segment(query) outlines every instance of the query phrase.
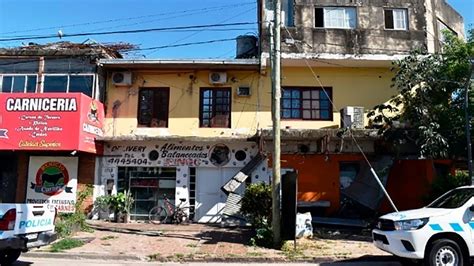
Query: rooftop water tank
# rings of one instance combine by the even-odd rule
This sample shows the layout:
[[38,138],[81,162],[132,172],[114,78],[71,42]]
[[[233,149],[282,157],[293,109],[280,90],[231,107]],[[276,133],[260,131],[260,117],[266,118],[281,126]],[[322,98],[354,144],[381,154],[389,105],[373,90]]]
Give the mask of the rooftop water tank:
[[257,37],[250,35],[241,35],[236,38],[236,57],[237,59],[250,58],[256,58],[258,53],[257,48]]

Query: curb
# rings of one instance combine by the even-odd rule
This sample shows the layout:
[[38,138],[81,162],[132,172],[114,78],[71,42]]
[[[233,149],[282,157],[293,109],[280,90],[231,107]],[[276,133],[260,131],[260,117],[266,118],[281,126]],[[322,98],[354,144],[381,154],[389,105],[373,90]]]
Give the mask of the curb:
[[102,254],[80,253],[69,253],[61,252],[63,253],[41,252],[29,252],[20,254],[22,257],[39,258],[46,258],[69,259],[79,259],[102,260],[109,260],[132,261],[146,261],[146,259],[138,256],[128,255],[114,255]]
[[295,259],[291,260],[292,259],[273,257],[226,257],[192,258],[177,259],[173,260],[166,257],[159,257],[150,261],[148,258],[130,255],[112,255],[102,254],[80,253],[62,253],[40,252],[30,252],[26,253],[22,253],[21,257],[30,258],[45,258],[60,259],[93,260],[127,261],[138,261],[161,262],[187,263],[192,262],[197,262],[204,263],[208,262],[235,263],[320,263],[328,263],[337,261],[338,260],[330,257],[319,257]]

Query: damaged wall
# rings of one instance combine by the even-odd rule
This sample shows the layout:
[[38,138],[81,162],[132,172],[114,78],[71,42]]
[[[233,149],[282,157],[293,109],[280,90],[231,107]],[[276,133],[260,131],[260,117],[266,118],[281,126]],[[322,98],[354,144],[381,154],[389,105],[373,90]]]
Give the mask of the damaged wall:
[[[357,54],[404,54],[413,49],[427,47],[427,35],[435,33],[427,33],[430,27],[426,23],[432,23],[430,6],[425,7],[425,1],[409,0],[388,1],[384,0],[317,0],[293,0],[293,8],[294,26],[288,23],[288,32],[283,28],[282,33],[282,53],[306,53]],[[317,7],[354,7],[356,11],[356,27],[351,29],[342,29],[316,26],[315,11]],[[399,8],[407,10],[408,30],[401,30],[385,29],[384,8]],[[436,13],[445,18],[444,22],[453,29],[462,31],[462,18],[448,5],[442,0],[425,0],[429,1],[435,1]],[[262,51],[269,52],[269,35],[268,23],[263,23],[262,40]],[[266,22],[271,18],[272,8],[267,1],[261,1],[266,5],[264,9]],[[295,42],[285,42],[294,38]]]

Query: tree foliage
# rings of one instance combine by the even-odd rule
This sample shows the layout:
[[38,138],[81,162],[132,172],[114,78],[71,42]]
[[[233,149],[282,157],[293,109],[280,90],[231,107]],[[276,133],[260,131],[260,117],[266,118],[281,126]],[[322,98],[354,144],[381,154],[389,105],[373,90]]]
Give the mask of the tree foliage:
[[[386,103],[375,106],[368,114],[372,127],[379,129],[379,133],[390,143],[415,145],[421,158],[451,158],[465,156],[466,152],[465,138],[465,87],[470,77],[470,59],[474,54],[474,32],[471,28],[467,42],[446,31],[442,53],[431,54],[421,51],[412,51],[409,56],[395,62],[392,69],[395,73],[391,86],[396,88],[399,94]],[[471,115],[474,109],[470,108]]]
[[240,211],[249,221],[254,227],[258,228],[268,223],[270,220],[272,209],[272,203],[271,186],[262,182],[263,183],[258,183],[250,184],[246,189],[244,195],[242,199]]

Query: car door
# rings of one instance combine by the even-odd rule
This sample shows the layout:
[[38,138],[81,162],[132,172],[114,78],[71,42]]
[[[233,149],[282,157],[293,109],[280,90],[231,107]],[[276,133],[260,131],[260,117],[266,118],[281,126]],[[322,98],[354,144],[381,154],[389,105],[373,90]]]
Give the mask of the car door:
[[471,240],[471,245],[474,245],[474,197],[472,197],[463,207],[465,210],[465,217],[467,217],[468,225],[464,227],[469,231],[469,232]]

